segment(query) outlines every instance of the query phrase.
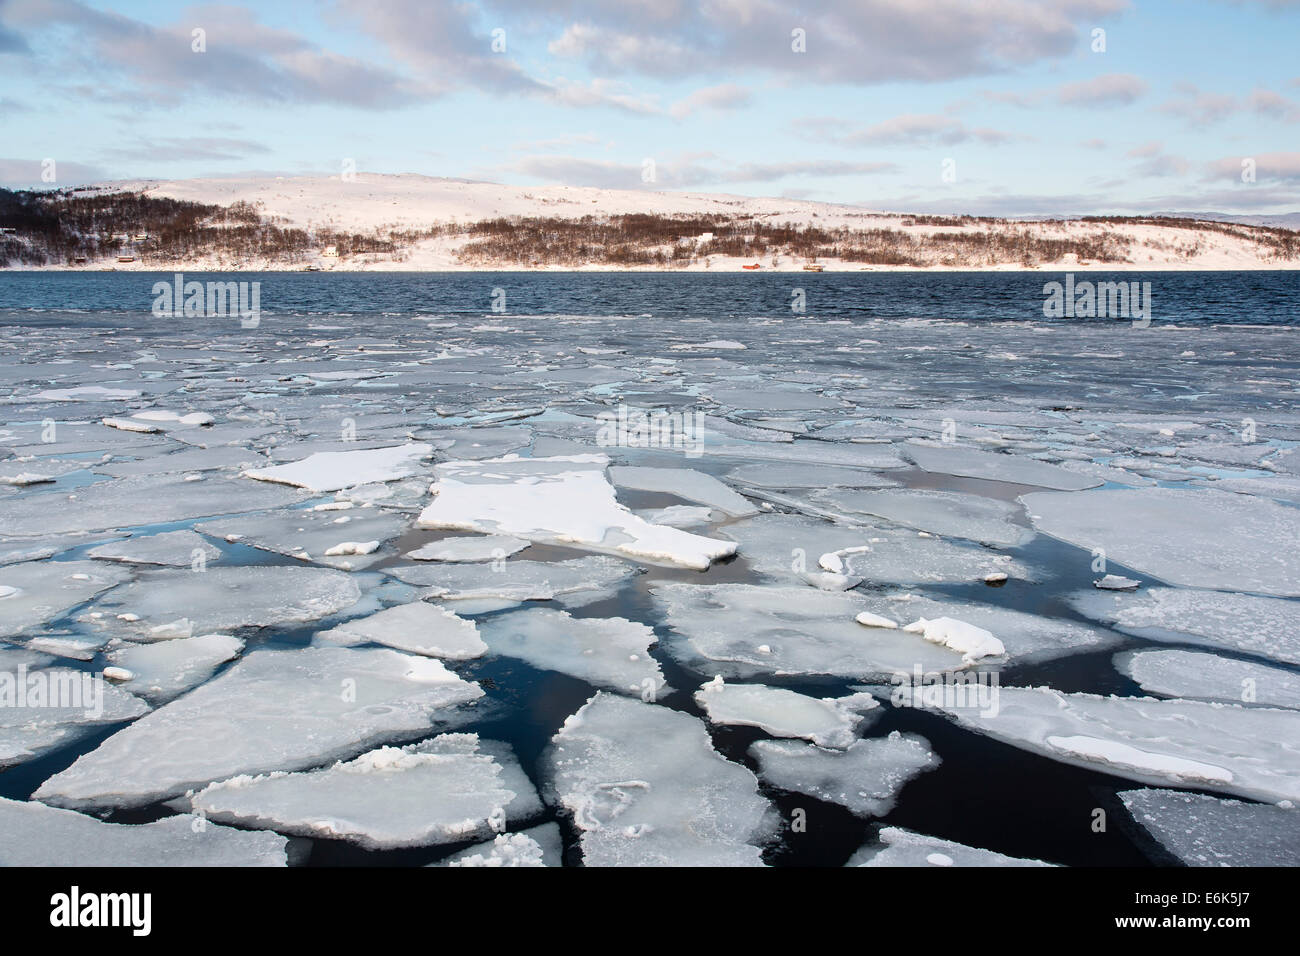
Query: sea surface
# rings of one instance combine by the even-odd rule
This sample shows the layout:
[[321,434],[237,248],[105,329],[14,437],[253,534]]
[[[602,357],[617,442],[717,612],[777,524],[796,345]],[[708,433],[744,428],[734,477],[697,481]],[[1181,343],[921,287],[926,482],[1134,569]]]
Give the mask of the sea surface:
[[[398,419],[420,438],[477,426],[520,430],[523,456],[533,438],[592,443],[575,423],[615,405],[704,410],[740,426],[777,430],[801,438],[848,423],[880,421],[897,430],[884,441],[939,437],[948,422],[980,447],[1006,446],[1047,460],[1078,449],[1039,418],[1056,415],[1071,433],[1096,428],[1112,459],[1150,456],[1157,487],[1201,487],[1216,478],[1269,476],[1252,466],[1161,454],[1160,422],[1188,421],[1228,443],[1246,420],[1258,421],[1273,451],[1295,447],[1300,428],[1300,272],[1075,273],[1075,280],[1151,283],[1151,327],[1123,319],[1045,319],[1043,286],[1065,273],[638,274],[634,273],[185,273],[185,281],[259,282],[261,315],[252,329],[230,316],[156,316],[154,284],[173,282],[173,273],[0,273],[0,435],[45,421],[90,422],[149,406],[210,412],[221,422],[258,416],[278,431],[251,446],[263,449],[336,437],[320,424],[329,415],[354,418],[363,439],[368,415],[385,419],[381,437],[395,437]],[[1115,794],[1142,784],[1051,760],[968,731],[934,713],[891,707],[863,733],[874,738],[898,730],[924,736],[943,763],[907,784],[884,819],[860,819],[833,803],[762,786],[785,821],[799,808],[807,813],[806,833],[783,828],[763,849],[773,865],[840,866],[884,824],[1021,857],[1082,866],[1168,864],[1174,860],[1127,817]],[[545,791],[541,759],[552,735],[595,691],[582,680],[501,655],[451,666],[484,686],[492,706],[470,730],[509,743],[534,781]],[[979,581],[926,586],[928,592],[1087,624],[1064,598],[1095,580],[1090,552],[1039,533],[1026,544],[999,550],[1048,573],[992,588]],[[1143,692],[1111,662],[1118,651],[1181,646],[1115,633],[1110,647],[1001,669],[1001,683],[1132,697]],[[651,566],[615,595],[572,611],[579,617],[626,617],[667,633],[649,592],[658,581],[763,583],[742,552],[703,573]],[[338,840],[298,840],[294,860],[310,865],[426,864],[466,845],[371,853]],[[0,773],[0,796],[21,799],[120,728],[112,726]],[[1036,487],[937,474],[910,467],[880,472],[899,487],[962,492],[1006,502]],[[708,677],[659,645],[652,651],[673,690],[657,703],[700,717],[692,695]],[[43,389],[134,382],[178,387],[127,401],[52,402],[33,397]],[[109,479],[93,470],[103,449],[85,452],[86,469],[0,497],[0,509],[21,495],[55,495]],[[715,750],[754,770],[749,745],[768,736],[756,728],[708,726]],[[335,619],[301,627],[249,629],[247,647],[303,647]],[[845,696],[863,681],[798,675],[766,682],[821,697]],[[720,477],[754,462],[739,439],[724,453],[675,462]],[[301,565],[288,555],[214,540],[226,565]],[[749,405],[737,398],[772,390],[815,396],[807,408]],[[572,817],[552,807],[531,825],[556,819],[564,833],[566,864],[582,862]],[[424,385],[396,377],[449,359],[467,373]],[[622,503],[640,509],[687,503],[669,494],[619,491]],[[77,634],[93,601],[49,623],[51,633]],[[108,814],[118,822],[139,823],[174,812],[163,805]],[[311,377],[330,362],[375,374],[355,381]],[[520,556],[542,561],[578,557],[578,550],[536,547]],[[411,529],[400,540],[401,552],[449,535]],[[669,456],[627,451],[622,461],[664,467]],[[193,527],[195,519],[132,526],[133,533]],[[1126,419],[1152,425],[1115,448]],[[82,560],[88,544],[70,547],[49,560]],[[859,589],[879,594],[899,588],[866,580]],[[1092,826],[1098,807],[1113,822],[1101,833]],[[1150,578],[1112,562],[1108,572]],[[697,533],[726,534],[726,519]],[[395,549],[375,572],[402,560]],[[100,658],[71,666],[102,669]]]
[[[338,314],[493,314],[494,290],[505,290],[505,310],[511,315],[614,315],[671,318],[704,316],[718,320],[789,314],[794,289],[806,292],[806,317],[841,319],[937,318],[977,322],[1043,319],[1044,284],[1065,281],[1066,272],[1032,272],[681,274],[617,272],[527,272],[451,273],[307,273],[301,272],[183,273],[185,281],[259,281],[262,313],[306,316]],[[1222,272],[1126,272],[1078,271],[1075,281],[1151,283],[1153,322],[1282,325],[1300,325],[1300,271]],[[0,272],[0,314],[76,311],[97,316],[151,311],[155,299],[154,284],[174,281],[175,272]]]

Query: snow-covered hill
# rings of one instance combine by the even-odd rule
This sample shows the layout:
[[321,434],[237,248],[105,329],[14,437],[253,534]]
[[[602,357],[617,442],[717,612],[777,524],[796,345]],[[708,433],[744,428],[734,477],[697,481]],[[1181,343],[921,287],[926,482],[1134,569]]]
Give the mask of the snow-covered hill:
[[[465,253],[472,237],[458,227],[504,217],[534,217],[576,220],[634,214],[746,220],[762,227],[794,226],[833,230],[891,230],[901,234],[902,241],[927,246],[915,263],[899,264],[820,254],[816,260],[826,271],[911,268],[962,269],[1294,269],[1300,265],[1297,251],[1279,254],[1276,237],[1244,225],[1220,222],[1198,226],[1152,221],[956,220],[793,199],[658,191],[649,188],[621,190],[565,186],[517,186],[406,174],[358,173],[351,177],[329,176],[117,181],[92,187],[99,192],[139,191],[151,196],[224,206],[246,202],[275,224],[317,232],[354,233],[392,238],[394,233],[439,230],[441,234],[397,240],[397,252],[331,256],[321,247],[311,265],[327,269],[457,270],[545,265],[541,258],[509,261]],[[1058,244],[1108,234],[1122,241],[1127,250],[1120,262],[1067,253],[1031,264],[995,246],[1011,232]],[[765,271],[801,270],[809,258],[774,248],[763,254],[709,254],[703,246],[700,256],[679,256],[667,264],[644,264],[631,267],[726,271],[756,264]],[[176,263],[142,259],[118,268],[286,268],[285,263],[229,260],[218,255]],[[989,254],[971,254],[981,243],[969,242],[952,256],[939,234],[970,239],[983,233],[989,237]],[[551,264],[553,268],[623,269],[624,265],[597,259]]]

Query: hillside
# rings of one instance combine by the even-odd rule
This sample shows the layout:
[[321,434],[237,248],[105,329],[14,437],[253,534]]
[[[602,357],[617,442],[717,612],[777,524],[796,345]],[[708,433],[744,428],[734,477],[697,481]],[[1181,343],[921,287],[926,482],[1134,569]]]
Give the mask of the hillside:
[[1069,220],[1011,220],[964,216],[925,216],[790,199],[558,186],[525,187],[424,177],[359,173],[350,181],[329,177],[125,181],[44,193],[0,191],[0,266],[13,268],[449,270],[519,268],[649,269],[732,271],[757,264],[764,271],[800,270],[814,264],[828,271],[871,269],[1271,269],[1300,267],[1300,231],[1206,218],[1097,217]]

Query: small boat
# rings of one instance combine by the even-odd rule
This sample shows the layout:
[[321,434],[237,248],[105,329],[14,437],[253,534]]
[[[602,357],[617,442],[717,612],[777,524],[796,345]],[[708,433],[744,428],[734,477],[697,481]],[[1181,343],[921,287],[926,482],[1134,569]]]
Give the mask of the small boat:
[[815,272],[819,273],[824,271],[822,265],[818,264],[806,264],[802,267],[804,271]]
[[761,268],[760,264],[754,263],[755,264],[743,265],[742,268],[746,270],[757,270]]

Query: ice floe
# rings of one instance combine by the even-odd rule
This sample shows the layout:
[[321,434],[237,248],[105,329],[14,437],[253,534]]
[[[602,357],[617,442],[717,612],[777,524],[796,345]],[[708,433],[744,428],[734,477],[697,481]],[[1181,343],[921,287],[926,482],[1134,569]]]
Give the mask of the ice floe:
[[704,570],[714,561],[736,552],[734,544],[648,523],[617,502],[614,489],[604,473],[609,459],[602,455],[579,455],[524,460],[513,456],[482,461],[456,461],[436,465],[435,499],[418,517],[419,527],[507,534],[537,542],[566,545],[627,556],[653,563]]
[[1300,551],[1278,543],[1300,541],[1300,510],[1267,499],[1210,490],[1146,488],[1138,489],[1103,489],[1068,493],[1038,492],[1020,497],[1038,530],[1085,549],[1104,549],[1107,559],[1175,585],[1236,590],[1281,596],[1300,596]]
[[129,576],[125,570],[90,561],[33,561],[0,566],[0,637],[11,637],[31,631],[63,615],[97,595],[127,580]]
[[52,749],[75,741],[100,727],[138,717],[148,712],[150,708],[143,700],[89,672],[62,667],[32,668],[24,661],[11,661],[0,657],[0,663],[14,669],[0,670],[0,768],[27,761]]
[[1037,867],[1054,865],[1040,860],[1009,857],[992,851],[920,834],[897,827],[883,827],[877,835],[879,842],[865,846],[851,857],[846,866],[887,867]]
[[543,758],[551,797],[573,815],[573,824],[580,833],[584,864],[593,866],[762,866],[759,845],[769,825],[769,803],[758,793],[756,777],[746,768],[725,759],[713,749],[703,723],[693,717],[653,704],[600,692],[563,724]]
[[667,493],[715,509],[733,517],[754,515],[758,510],[752,503],[711,475],[685,468],[660,468],[629,466],[614,466],[609,469],[609,478],[615,486],[631,489]]
[[870,609],[868,599],[859,594],[813,590],[806,587],[780,587],[739,584],[699,585],[666,581],[652,586],[654,601],[677,638],[665,643],[670,652],[696,670],[742,679],[765,674],[816,674],[882,680],[897,672],[910,673],[917,664],[926,672],[952,670],[964,666],[960,654],[897,629],[865,628],[855,620],[857,614]]
[[711,723],[757,727],[776,737],[806,739],[822,747],[847,748],[856,740],[855,728],[863,721],[863,714],[869,714],[879,706],[869,695],[856,695],[842,699],[827,698],[819,699],[785,689],[756,684],[725,683],[722,676],[704,684],[695,695],[695,701],[706,713]]
[[892,809],[899,793],[908,782],[926,771],[936,769],[941,762],[921,736],[894,731],[885,737],[861,739],[842,750],[830,750],[816,745],[789,741],[756,741],[750,748],[750,754],[760,763],[759,777],[768,785],[843,806],[855,815],[863,817],[887,815]]
[[203,565],[220,557],[221,552],[200,535],[188,530],[181,530],[125,539],[97,546],[86,553],[88,557],[125,563],[167,566],[173,567]]
[[1069,471],[1046,463],[1015,455],[991,452],[953,444],[937,445],[909,442],[903,446],[905,453],[923,470],[959,476],[1037,486],[1065,491],[1074,491],[1095,487],[1103,483],[1101,479]]
[[488,618],[482,623],[482,635],[494,654],[518,658],[540,669],[565,673],[594,685],[633,695],[656,696],[664,687],[664,676],[648,649],[658,640],[650,627],[621,618],[576,618],[564,611],[547,608],[528,608]]
[[77,489],[74,494],[24,495],[0,500],[0,525],[7,535],[24,537],[87,532],[175,522],[236,512],[256,511],[283,506],[302,500],[303,492],[268,485],[260,486],[219,476],[191,482],[178,475],[144,475],[97,483]]
[[1152,588],[1136,594],[1107,594],[1094,591],[1081,591],[1069,596],[1068,602],[1082,614],[1125,632],[1152,640],[1194,644],[1235,650],[1293,664],[1300,664],[1300,603],[1282,599],[1216,591],[1178,588]]
[[1001,687],[996,714],[940,704],[937,708],[968,729],[1057,760],[1153,785],[1205,788],[1268,801],[1300,799],[1300,767],[1296,741],[1300,740],[1300,712],[1195,701],[1112,697],[1056,691],[1048,687],[1022,688]]
[[1173,697],[1223,701],[1233,703],[1255,703],[1265,706],[1300,709],[1300,673],[1251,661],[1223,657],[1214,654],[1180,650],[1142,650],[1115,655],[1116,668],[1134,680],[1146,691]]
[[983,580],[988,574],[1002,572],[1019,579],[1034,579],[1043,575],[1021,561],[977,545],[918,535],[914,530],[866,526],[852,527],[800,515],[769,513],[728,524],[721,532],[739,543],[739,553],[752,568],[768,578],[809,581],[809,576],[821,570],[850,580],[907,585]]
[[369,483],[390,481],[424,473],[428,469],[425,461],[433,452],[433,447],[425,443],[410,443],[391,447],[337,452],[320,452],[293,463],[243,471],[244,476],[262,481],[282,483],[315,491],[335,491]]
[[[119,646],[105,655],[112,664],[131,673],[125,688],[156,706],[174,698],[189,689],[206,681],[220,665],[238,656],[244,648],[244,641],[224,634],[206,634],[195,637],[168,640],[150,644],[136,644]],[[111,677],[106,667],[104,676]]]
[[84,867],[183,867],[286,866],[286,838],[272,833],[249,832],[205,822],[189,814],[173,816],[149,823],[128,825],[104,822],[77,812],[36,803],[0,798],[0,866],[13,867],[43,866]]
[[369,642],[385,645],[398,650],[449,660],[466,660],[481,656],[488,650],[475,623],[460,617],[447,609],[422,600],[381,610],[368,616],[347,621],[325,631],[318,632],[314,639],[317,643],[352,645]]
[[507,775],[491,753],[480,751],[477,734],[450,734],[402,747],[383,747],[321,770],[239,776],[209,785],[190,799],[194,808],[213,820],[309,837],[347,840],[373,850],[441,844],[482,838],[514,821],[532,815],[541,808],[530,783],[522,794],[509,787],[520,786],[520,773]]
[[427,733],[446,711],[482,696],[481,688],[452,674],[438,660],[404,655],[391,650],[313,647],[293,650],[259,650],[249,654],[214,679],[127,726],[41,785],[35,798],[59,806],[139,806],[154,803],[235,775],[298,770],[346,757],[383,742]]
[[[142,572],[137,579],[100,598],[89,612],[79,616],[84,623],[130,640],[149,641],[201,633],[228,632],[238,628],[303,623],[331,616],[354,605],[361,598],[357,583],[345,572],[315,567],[214,565],[202,571],[172,569]],[[181,612],[187,625],[167,630],[158,629],[176,622]]]
[[566,604],[587,603],[609,595],[639,571],[626,561],[604,556],[589,556],[556,562],[517,560],[498,564],[423,564],[391,567],[390,573],[403,582],[428,589],[427,596],[450,601],[496,598],[512,602],[560,600]]
[[405,557],[419,561],[474,562],[499,561],[527,548],[531,542],[507,535],[483,535],[477,536],[443,538],[406,553]]
[[962,538],[1001,547],[1021,545],[1033,537],[1033,531],[1014,523],[1012,519],[1022,514],[1022,509],[1009,503],[955,492],[901,489],[829,492],[821,499],[831,506],[848,512],[875,516],[909,527],[937,534]]
[[1244,867],[1300,865],[1300,809],[1221,799],[1207,795],[1155,789],[1122,791],[1119,796],[1128,812],[1163,848],[1187,866],[1229,866]]

